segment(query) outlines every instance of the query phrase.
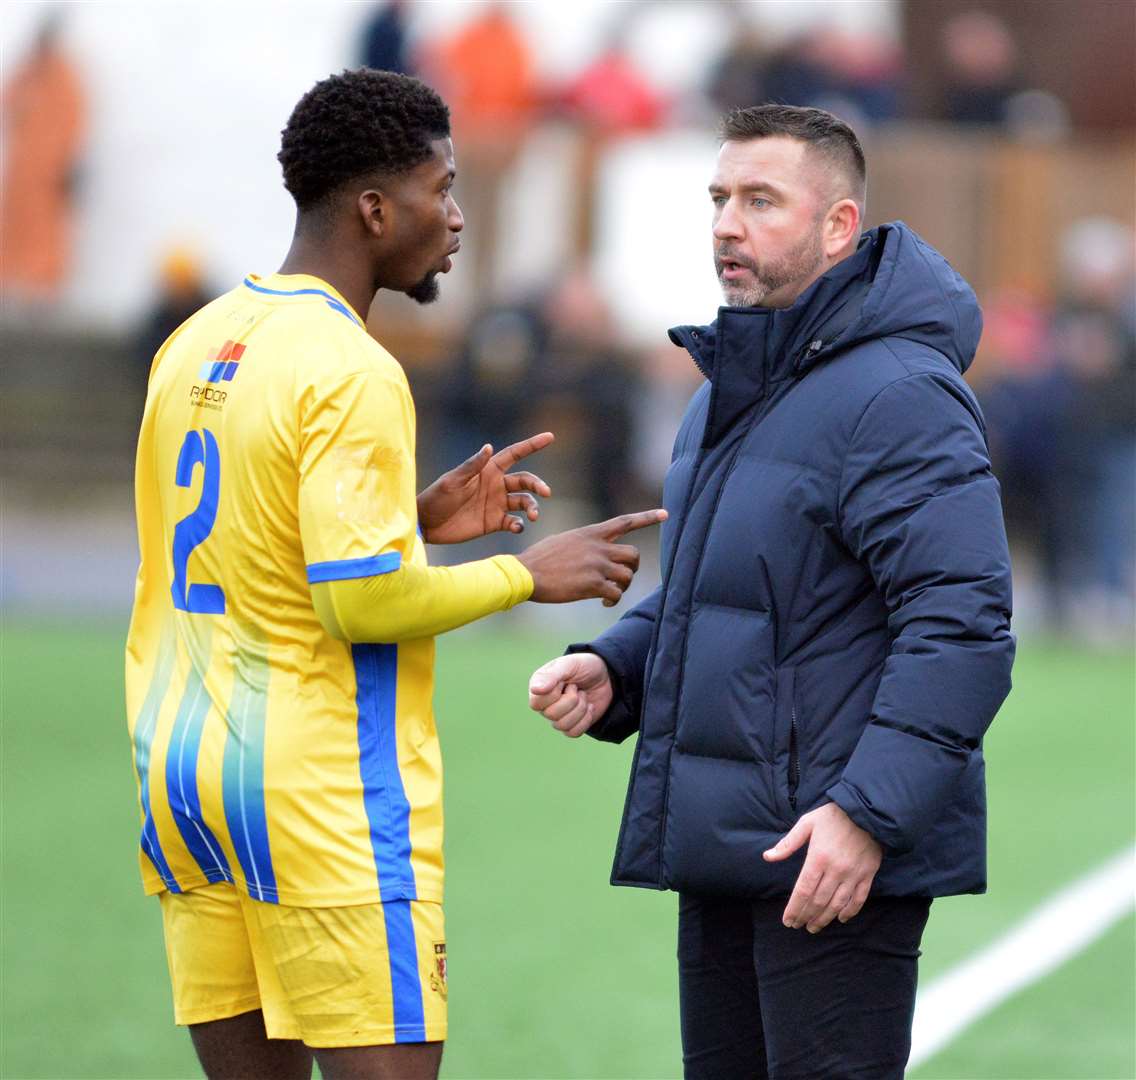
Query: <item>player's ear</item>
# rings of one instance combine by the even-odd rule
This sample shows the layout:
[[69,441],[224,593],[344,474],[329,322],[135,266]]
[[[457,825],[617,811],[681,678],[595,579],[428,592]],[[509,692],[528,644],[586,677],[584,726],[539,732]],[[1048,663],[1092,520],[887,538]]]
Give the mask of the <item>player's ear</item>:
[[390,208],[389,202],[378,189],[367,189],[360,193],[357,199],[357,207],[365,229],[376,238],[381,238],[389,226]]

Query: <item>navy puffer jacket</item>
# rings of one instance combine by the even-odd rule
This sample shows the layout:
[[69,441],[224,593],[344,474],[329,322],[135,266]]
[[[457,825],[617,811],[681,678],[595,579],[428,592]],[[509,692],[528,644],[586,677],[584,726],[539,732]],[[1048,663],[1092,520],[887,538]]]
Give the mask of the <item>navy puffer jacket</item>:
[[772,865],[761,856],[803,813],[832,800],[885,846],[874,894],[936,896],[985,889],[985,794],[982,737],[1011,686],[1010,569],[997,483],[992,476],[980,409],[962,377],[976,350],[982,319],[973,292],[941,256],[901,223],[865,233],[855,254],[826,273],[788,309],[721,308],[715,325],[671,330],[709,380],[694,396],[680,429],[665,484],[661,587],[595,641],[569,650],[597,652],[612,671],[617,698],[592,734],[613,742],[639,732],[612,880],[616,884],[752,897],[788,895],[805,855]]

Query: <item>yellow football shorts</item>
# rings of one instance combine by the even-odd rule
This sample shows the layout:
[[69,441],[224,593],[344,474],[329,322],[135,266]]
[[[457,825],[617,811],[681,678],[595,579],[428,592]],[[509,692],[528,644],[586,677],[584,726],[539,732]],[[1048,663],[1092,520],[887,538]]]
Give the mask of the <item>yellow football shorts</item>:
[[442,907],[438,903],[403,901],[333,908],[297,908],[256,901],[228,883],[217,883],[177,894],[161,893],[163,924],[173,991],[175,1020],[182,1025],[218,1020],[261,1008],[269,1038],[298,1039],[312,1047],[342,1047],[445,1040],[447,1019],[446,953]]

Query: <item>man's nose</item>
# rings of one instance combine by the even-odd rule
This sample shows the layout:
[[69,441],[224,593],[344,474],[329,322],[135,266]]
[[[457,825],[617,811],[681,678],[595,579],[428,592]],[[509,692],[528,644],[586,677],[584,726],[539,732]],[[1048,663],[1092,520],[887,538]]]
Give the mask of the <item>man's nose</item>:
[[727,200],[715,219],[712,232],[715,239],[723,240],[728,239],[740,239],[744,237],[744,229],[740,216],[734,208],[733,200]]
[[451,198],[451,208],[447,220],[448,228],[455,233],[460,232],[464,227],[464,216],[457,202]]

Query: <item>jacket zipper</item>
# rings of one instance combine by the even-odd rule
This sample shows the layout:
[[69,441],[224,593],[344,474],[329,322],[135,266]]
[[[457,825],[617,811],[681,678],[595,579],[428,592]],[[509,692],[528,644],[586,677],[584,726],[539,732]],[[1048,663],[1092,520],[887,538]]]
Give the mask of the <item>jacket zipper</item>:
[[797,808],[797,794],[800,778],[800,766],[798,742],[798,727],[795,701],[791,707],[791,720],[789,754],[789,804],[794,813]]

